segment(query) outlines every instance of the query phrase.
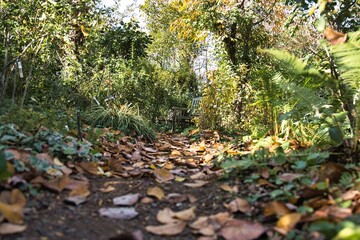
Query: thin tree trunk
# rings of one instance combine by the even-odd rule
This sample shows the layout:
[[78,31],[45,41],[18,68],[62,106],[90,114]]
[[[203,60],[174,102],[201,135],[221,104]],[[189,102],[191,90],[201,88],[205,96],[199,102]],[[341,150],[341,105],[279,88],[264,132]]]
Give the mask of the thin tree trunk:
[[6,89],[5,85],[6,79],[6,72],[8,61],[8,43],[7,45],[8,33],[5,37],[4,42],[5,49],[4,58],[4,62],[0,77],[0,108],[2,105],[3,101],[5,97]]

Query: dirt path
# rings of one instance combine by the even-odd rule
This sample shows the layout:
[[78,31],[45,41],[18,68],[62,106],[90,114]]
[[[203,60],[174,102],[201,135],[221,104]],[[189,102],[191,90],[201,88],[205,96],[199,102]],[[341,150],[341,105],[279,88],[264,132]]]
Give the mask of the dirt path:
[[[213,161],[222,146],[216,143],[216,137],[212,136],[207,139],[191,142],[186,137],[163,135],[156,144],[147,144],[140,142],[131,143],[130,139],[124,138],[115,143],[102,139],[103,154],[110,160],[97,166],[87,163],[69,163],[64,167],[63,172],[73,172],[66,177],[67,181],[62,179],[55,182],[36,178],[31,181],[34,186],[42,186],[41,190],[35,194],[26,193],[27,204],[25,210],[24,221],[27,227],[23,232],[2,237],[1,239],[89,239],[196,239],[202,236],[208,239],[215,239],[223,223],[234,218],[245,218],[243,213],[232,214],[224,205],[240,195],[239,184],[231,181],[226,183],[217,180],[222,172],[213,168]],[[102,211],[122,208],[135,210],[135,215],[127,216],[112,212],[107,214]],[[134,201],[119,206],[114,203],[115,199],[122,196],[137,197]],[[235,192],[230,189],[221,190],[226,186],[237,186]],[[52,191],[43,191],[44,187]],[[198,225],[190,225],[199,221]]]

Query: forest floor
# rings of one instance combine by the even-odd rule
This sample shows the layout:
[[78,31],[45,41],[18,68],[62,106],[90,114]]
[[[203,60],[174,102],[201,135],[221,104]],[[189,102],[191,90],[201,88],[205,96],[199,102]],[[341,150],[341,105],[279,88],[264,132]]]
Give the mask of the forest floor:
[[[156,239],[224,239],[228,240],[255,239],[293,239],[296,235],[313,239],[325,239],[325,235],[315,231],[308,231],[309,225],[320,220],[328,221],[330,225],[342,221],[358,213],[360,193],[356,190],[348,188],[341,190],[319,184],[315,187],[307,187],[303,182],[297,181],[305,175],[280,164],[259,168],[254,171],[245,170],[236,177],[226,177],[224,169],[216,166],[215,162],[225,155],[235,156],[250,150],[246,147],[223,142],[218,132],[208,132],[193,138],[176,135],[163,135],[154,143],[145,143],[126,136],[112,142],[102,138],[98,147],[108,160],[96,163],[68,161],[64,164],[46,153],[40,153],[43,158],[60,166],[46,171],[50,178],[36,172],[13,175],[3,187],[0,197],[1,202],[7,201],[7,205],[0,203],[0,209],[6,221],[0,224],[0,239],[34,240],[59,239],[95,240]],[[333,180],[346,170],[340,164],[322,165],[322,172],[308,172],[307,178],[314,181],[326,177],[326,181]],[[4,150],[18,159],[30,158],[27,152],[13,148]],[[31,183],[27,189],[20,191],[13,186],[25,181]],[[337,197],[350,202],[346,206],[335,199]]]

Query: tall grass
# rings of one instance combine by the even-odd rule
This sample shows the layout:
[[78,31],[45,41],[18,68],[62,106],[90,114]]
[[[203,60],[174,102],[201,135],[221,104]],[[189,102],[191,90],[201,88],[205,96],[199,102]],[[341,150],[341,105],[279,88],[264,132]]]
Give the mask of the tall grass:
[[99,127],[106,127],[120,130],[127,134],[134,133],[139,136],[142,136],[151,141],[156,140],[156,133],[154,130],[144,118],[140,116],[138,109],[130,104],[117,106],[116,104],[112,104],[105,107],[97,105],[92,106],[86,115],[86,119],[89,121],[92,126]]

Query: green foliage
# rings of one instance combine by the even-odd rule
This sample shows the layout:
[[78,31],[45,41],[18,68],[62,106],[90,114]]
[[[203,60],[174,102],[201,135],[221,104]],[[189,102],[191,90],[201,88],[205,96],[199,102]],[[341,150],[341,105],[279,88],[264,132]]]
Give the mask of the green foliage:
[[65,132],[71,129],[75,129],[76,125],[76,120],[74,115],[75,111],[74,109],[61,110],[49,109],[45,109],[35,105],[29,105],[27,109],[14,106],[9,107],[4,114],[0,116],[0,123],[5,124],[13,123],[14,124],[24,131],[32,131],[39,128],[43,126],[49,126],[53,129],[61,132]]
[[[77,141],[74,137],[66,136],[66,137],[59,133],[50,131],[45,128],[41,128],[37,130],[34,134],[26,133],[19,130],[14,124],[10,124],[0,126],[0,145],[2,148],[11,147],[15,147],[23,149],[28,148],[32,149],[34,152],[41,153],[44,151],[44,147],[52,155],[64,160],[96,160],[102,155],[92,150],[90,143],[86,142]],[[41,163],[34,160],[34,164]]]
[[11,172],[10,174],[7,170],[7,162],[5,154],[5,152],[1,151],[1,148],[0,151],[0,183],[3,179],[4,180],[11,176]]
[[310,231],[314,231],[321,232],[327,238],[325,239],[344,240],[354,240],[359,239],[360,235],[360,228],[359,215],[354,215],[350,217],[339,223],[333,223],[325,221],[323,221],[312,223],[309,229]]
[[156,133],[143,118],[139,115],[139,111],[136,107],[129,105],[124,105],[118,106],[112,103],[110,106],[104,107],[96,105],[92,106],[87,114],[87,118],[91,125],[98,127],[108,127],[113,129],[117,129],[123,131],[128,134],[133,133],[133,132],[139,136],[143,136],[151,141],[156,139]]

